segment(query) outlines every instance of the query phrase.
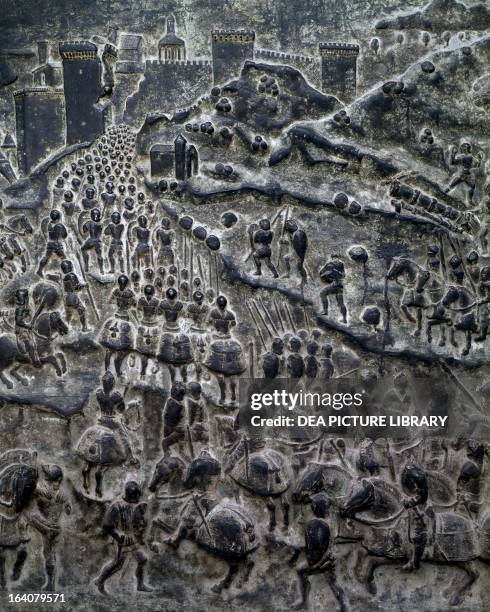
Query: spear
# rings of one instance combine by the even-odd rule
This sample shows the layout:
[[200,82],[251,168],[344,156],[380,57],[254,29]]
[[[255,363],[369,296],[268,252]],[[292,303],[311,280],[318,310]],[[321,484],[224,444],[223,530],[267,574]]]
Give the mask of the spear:
[[267,347],[260,328],[253,312],[251,309],[250,305],[247,300],[246,304],[252,318],[254,322],[260,337],[265,350],[267,351]]
[[285,330],[280,312],[277,304],[275,300],[273,299],[272,301],[274,305],[279,322],[281,328],[283,333],[285,333]]
[[292,331],[295,333],[297,331],[294,324],[291,312],[289,308],[289,306],[286,302],[285,307],[286,311],[288,316]]
[[254,352],[253,341],[252,339],[249,343],[249,365],[250,377],[254,379]]
[[192,438],[189,426],[187,424],[187,430],[188,442],[191,459],[195,458],[194,457],[194,450],[193,445]]
[[81,275],[84,282],[91,305],[94,311],[96,317],[99,322],[100,320],[100,316],[97,309],[91,290],[90,286],[85,276],[82,263],[80,259],[80,256],[78,252],[75,252],[75,255],[79,264]]
[[205,278],[203,270],[201,258],[200,254],[197,255],[197,256],[199,271],[201,280],[204,285],[205,282]]
[[279,333],[268,310],[265,306],[261,298],[260,297],[258,301],[259,301],[273,329],[277,336]]
[[193,266],[194,268],[193,263],[194,256],[193,251],[193,244],[191,241],[190,248],[190,289],[191,295],[192,297],[193,279],[193,273],[194,275]]
[[262,314],[259,309],[255,301],[256,300],[251,300],[255,308],[264,327],[270,336],[273,337],[273,335],[269,329]]
[[215,254],[214,256],[215,271],[216,281],[216,294],[218,297],[219,293],[219,283],[218,266],[217,257]]

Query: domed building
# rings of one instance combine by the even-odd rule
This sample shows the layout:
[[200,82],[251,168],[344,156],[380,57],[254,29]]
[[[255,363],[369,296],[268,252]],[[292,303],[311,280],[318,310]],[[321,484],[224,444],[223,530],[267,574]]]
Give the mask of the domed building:
[[160,62],[164,62],[181,61],[186,59],[185,41],[177,36],[175,33],[175,20],[173,16],[169,16],[166,21],[166,33],[160,40],[158,44],[158,53]]

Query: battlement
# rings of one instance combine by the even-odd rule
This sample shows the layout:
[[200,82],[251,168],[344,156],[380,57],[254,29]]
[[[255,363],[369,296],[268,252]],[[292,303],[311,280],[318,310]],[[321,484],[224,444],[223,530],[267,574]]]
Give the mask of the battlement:
[[346,43],[319,43],[320,56],[353,56],[357,57],[359,54],[360,46],[356,44]]
[[26,96],[34,94],[56,94],[63,95],[63,88],[58,88],[46,87],[29,87],[14,91],[13,95],[17,98],[19,97]]
[[146,60],[146,67],[166,65],[191,66],[196,66],[207,67],[211,66],[211,62],[208,60],[166,60],[162,61],[158,60]]
[[217,30],[212,32],[212,42],[230,43],[253,43],[255,39],[255,32],[253,31],[240,30],[232,31]]
[[97,55],[97,46],[89,41],[64,41],[59,44],[59,52],[63,60],[89,60],[96,59]]
[[255,57],[259,59],[270,59],[275,60],[288,61],[305,64],[315,64],[318,60],[316,58],[309,56],[305,56],[297,54],[293,54],[271,50],[265,49],[255,49]]

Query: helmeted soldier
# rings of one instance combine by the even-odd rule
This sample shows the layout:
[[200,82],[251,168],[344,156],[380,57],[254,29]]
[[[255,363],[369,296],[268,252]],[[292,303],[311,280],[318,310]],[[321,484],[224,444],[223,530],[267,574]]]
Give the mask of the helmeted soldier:
[[82,208],[85,210],[91,210],[97,206],[97,202],[95,198],[95,189],[90,186],[85,189],[85,196],[82,200]]
[[129,278],[125,275],[118,276],[118,287],[112,292],[111,301],[116,303],[117,307],[117,311],[113,317],[109,317],[103,326],[100,339],[100,344],[106,348],[105,361],[105,369],[109,370],[112,353],[116,353],[115,363],[116,373],[121,376],[121,366],[125,355],[134,348],[134,336],[133,327],[130,320],[131,309],[136,306],[136,301],[134,292],[129,287]]
[[[300,229],[296,221],[292,219],[286,219],[284,226],[285,233],[289,240],[293,250],[296,261],[297,269],[304,283],[306,280],[306,271],[304,265],[308,244],[307,236],[304,230]],[[291,269],[291,261],[293,256],[290,250],[285,256],[286,272],[286,276],[289,277]]]
[[473,156],[471,144],[464,142],[459,146],[459,154],[456,147],[451,147],[449,163],[454,166],[460,167],[453,175],[445,192],[448,193],[453,189],[460,184],[466,184],[468,187],[467,202],[471,205],[476,185],[476,170],[480,167],[482,160],[481,154]]
[[320,293],[320,297],[322,304],[323,310],[322,314],[328,316],[329,308],[329,295],[335,296],[336,301],[341,313],[344,324],[347,320],[347,310],[344,303],[343,293],[345,274],[345,267],[342,261],[338,255],[332,254],[330,260],[321,269],[319,273],[321,280],[327,285]]
[[144,215],[140,215],[138,218],[138,225],[131,231],[136,235],[137,243],[133,256],[132,261],[134,268],[139,269],[142,259],[146,268],[150,267],[151,263],[150,229],[148,227],[148,218]]
[[191,340],[193,347],[195,368],[197,381],[199,380],[202,373],[202,362],[206,348],[206,320],[208,315],[209,307],[204,301],[204,294],[198,290],[192,294],[192,301],[187,308],[187,313],[191,320],[190,330],[191,332]]
[[[305,525],[305,550],[306,562],[299,564],[297,568],[300,590],[300,597],[293,605],[294,609],[307,608],[311,586],[308,576],[316,574],[325,574],[331,590],[339,603],[341,612],[346,612],[345,595],[341,587],[337,584],[335,572],[335,560],[330,551],[331,533],[326,519],[330,504],[327,494],[323,492],[311,496],[311,508],[314,515]],[[295,552],[293,559],[297,558],[302,549]]]
[[52,592],[56,590],[56,548],[61,530],[60,522],[62,515],[71,513],[71,506],[61,487],[63,476],[63,470],[57,465],[48,464],[42,466],[44,477],[44,482],[38,483],[35,493],[36,509],[28,514],[28,521],[41,535],[43,546],[43,553],[46,576],[46,582],[43,589]]
[[70,190],[66,190],[63,195],[63,202],[62,204],[64,212],[67,217],[71,217],[77,207],[75,202],[74,193]]
[[58,176],[56,180],[52,190],[53,196],[52,201],[54,208],[62,204],[63,198],[65,190],[65,185],[63,176]]
[[404,489],[411,497],[407,498],[403,501],[403,505],[410,512],[409,531],[409,539],[413,544],[411,557],[404,567],[407,570],[415,570],[419,568],[420,564],[427,540],[427,528],[424,516],[424,511],[428,498],[428,486],[426,473],[422,468],[414,464],[408,463],[402,471],[401,482]]
[[205,402],[202,396],[202,388],[200,383],[196,381],[193,381],[188,384],[187,391],[187,414],[188,424],[193,441],[206,442],[208,441],[208,434],[206,424],[207,416],[206,411]]
[[102,201],[104,205],[104,209],[112,208],[116,202],[117,196],[114,192],[114,185],[111,181],[107,181],[105,186],[106,190],[100,196]]
[[457,255],[453,255],[448,261],[450,269],[450,272],[449,276],[451,281],[461,286],[464,282],[465,274],[462,264],[462,259]]
[[220,403],[226,402],[226,379],[230,378],[230,390],[232,403],[236,400],[236,382],[235,377],[240,374],[245,370],[245,365],[243,357],[243,350],[240,344],[232,338],[231,332],[231,328],[236,325],[236,318],[233,312],[227,308],[228,302],[225,296],[220,295],[216,299],[216,307],[212,309],[209,314],[209,321],[213,326],[215,330],[213,341],[211,343],[204,364],[216,375],[220,389]]
[[73,263],[69,260],[64,260],[61,264],[61,269],[64,275],[63,282],[63,286],[65,298],[65,311],[67,322],[70,321],[73,310],[77,311],[83,331],[87,331],[85,308],[83,303],[78,296],[78,292],[82,290],[85,286],[84,284],[80,283],[77,275],[73,270]]
[[329,380],[333,377],[334,371],[334,366],[332,358],[332,346],[328,343],[324,343],[321,348],[321,355],[319,360],[320,366],[319,373],[319,377],[323,380]]
[[165,330],[162,335],[158,359],[167,364],[172,382],[175,380],[176,369],[180,370],[183,381],[187,380],[187,364],[192,361],[192,349],[190,339],[187,334],[181,333],[178,319],[183,309],[183,303],[177,299],[177,292],[173,287],[169,287],[166,292],[166,297],[160,302],[160,308],[164,315],[165,319]]
[[170,219],[164,217],[161,221],[161,226],[156,231],[156,238],[159,246],[157,258],[157,265],[174,265],[174,252],[173,247],[174,237],[174,233],[170,228]]
[[149,357],[156,357],[160,331],[158,321],[158,316],[160,312],[160,302],[155,296],[155,290],[153,285],[146,284],[143,291],[144,295],[139,299],[137,307],[142,316],[138,330],[136,345],[137,350],[141,356],[141,376],[145,377]]
[[273,379],[279,377],[283,374],[284,368],[284,359],[283,355],[284,351],[284,343],[282,339],[278,337],[272,339],[271,350],[265,353],[262,359],[262,368],[265,379]]
[[34,321],[35,315],[31,317],[31,310],[29,306],[29,294],[28,290],[24,288],[16,289],[15,298],[16,302],[15,313],[15,334],[17,342],[17,346],[20,353],[27,353],[32,364],[36,367],[41,367],[41,364],[37,349],[35,338],[32,330],[32,326]]
[[144,536],[147,523],[146,518],[147,504],[140,502],[141,496],[141,487],[134,481],[128,481],[125,485],[125,490],[123,498],[111,504],[104,517],[103,526],[104,531],[112,536],[117,546],[116,554],[113,560],[103,568],[100,574],[94,582],[101,593],[106,594],[105,581],[122,569],[127,558],[131,556],[135,558],[137,564],[136,568],[137,590],[147,592],[152,591],[151,587],[147,586],[144,581],[144,572],[147,561],[147,557],[144,551]]
[[41,258],[37,272],[39,276],[43,277],[43,270],[47,265],[52,254],[53,254],[62,259],[66,258],[62,241],[67,238],[67,230],[61,220],[61,212],[54,208],[50,213],[49,218],[47,218],[42,222],[42,226],[47,226],[46,229],[48,236],[48,240],[45,255]]
[[289,342],[289,350],[290,352],[287,358],[287,369],[289,378],[300,378],[304,375],[305,367],[304,360],[301,354],[301,348],[302,344],[300,339],[297,337],[292,337]]
[[102,245],[101,236],[103,229],[101,221],[101,214],[99,208],[93,208],[90,213],[90,219],[83,224],[82,229],[82,233],[88,233],[89,235],[88,239],[81,245],[82,255],[84,260],[85,270],[89,271],[89,256],[88,251],[95,249],[97,260],[99,267],[100,273],[104,275]]
[[252,249],[253,249],[253,258],[256,268],[255,275],[262,275],[262,263],[263,261],[272,273],[274,278],[278,277],[277,271],[271,260],[272,251],[271,250],[271,244],[274,237],[274,233],[270,228],[270,221],[267,219],[262,219],[259,223],[258,229],[255,224],[249,227],[249,231]]
[[119,268],[121,272],[124,272],[124,266],[123,247],[122,234],[123,236],[125,226],[121,221],[121,217],[119,212],[116,211],[111,214],[111,222],[106,227],[104,231],[104,235],[111,235],[111,240],[108,253],[108,257],[110,264],[110,273],[114,273],[115,265],[115,256],[117,256],[119,261]]
[[318,354],[319,346],[317,342],[311,339],[306,345],[307,354],[304,360],[305,368],[305,376],[308,378],[315,378],[318,376],[320,368],[320,364],[318,359],[316,355]]

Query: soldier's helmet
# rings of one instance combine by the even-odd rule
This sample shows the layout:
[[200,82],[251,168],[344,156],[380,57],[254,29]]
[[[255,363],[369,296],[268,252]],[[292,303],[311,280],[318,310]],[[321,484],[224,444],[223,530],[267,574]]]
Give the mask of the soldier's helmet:
[[55,209],[53,209],[50,213],[50,217],[52,221],[56,221],[60,219],[61,218],[61,214],[59,210]]
[[177,292],[175,288],[171,287],[169,287],[166,291],[166,297],[171,300],[174,300],[177,296]]
[[285,229],[289,232],[291,233],[295,232],[298,228],[298,226],[296,222],[292,219],[287,219],[285,223]]
[[131,480],[126,482],[125,486],[124,497],[125,501],[132,503],[136,503],[140,500],[141,496],[141,486],[135,481]]
[[101,217],[101,211],[97,208],[95,208],[91,210],[91,219],[96,222],[100,221]]
[[269,230],[270,228],[270,222],[268,219],[264,218],[265,219],[260,220],[259,225],[262,230]]
[[119,224],[121,220],[121,217],[119,212],[118,211],[114,211],[111,215],[111,221],[115,224]]
[[153,296],[155,292],[155,289],[153,285],[149,284],[146,284],[144,288],[144,294],[147,296]]
[[204,294],[200,291],[195,291],[192,296],[195,303],[200,304],[203,302],[204,298]]
[[61,263],[61,268],[62,272],[66,274],[72,271],[73,269],[73,265],[71,261],[69,260],[63,260]]
[[217,297],[216,302],[217,306],[221,309],[225,309],[227,305],[228,302],[226,297],[222,295],[221,295]]
[[140,215],[138,218],[138,222],[141,227],[146,227],[148,221],[146,216],[144,215]]
[[61,467],[55,464],[43,464],[42,468],[45,478],[50,482],[58,482],[62,480],[63,476],[63,472]]
[[313,514],[317,517],[321,518],[325,517],[330,506],[330,501],[327,494],[325,492],[321,492],[316,494],[311,497],[311,507]]
[[129,283],[129,278],[125,274],[121,274],[120,276],[119,274],[117,281],[120,289],[123,290],[126,288]]
[[105,393],[110,391],[114,388],[115,382],[114,376],[110,370],[107,370],[103,376],[102,379],[102,385],[104,389]]

